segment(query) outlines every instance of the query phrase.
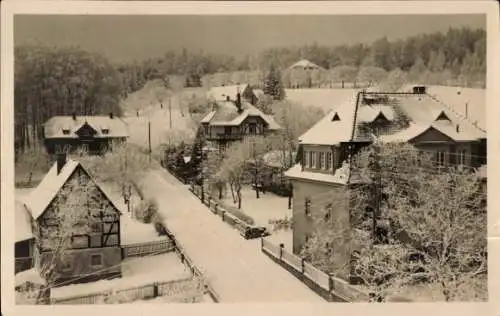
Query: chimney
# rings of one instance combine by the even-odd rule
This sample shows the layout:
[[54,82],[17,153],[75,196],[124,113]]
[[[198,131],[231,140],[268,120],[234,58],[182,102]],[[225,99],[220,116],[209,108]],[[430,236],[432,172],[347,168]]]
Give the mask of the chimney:
[[465,105],[465,118],[468,118],[468,102],[466,102]]
[[66,163],[66,153],[58,153],[57,156],[57,161],[56,159],[57,167],[57,174],[59,175],[62,169]]
[[230,101],[230,96],[226,96],[226,101]]
[[414,86],[413,89],[413,93],[416,94],[425,94],[426,92],[426,87],[421,85],[417,86]]
[[238,92],[236,95],[236,107],[238,108],[238,112],[241,112],[241,94]]
[[72,114],[72,118],[75,122],[76,120],[76,114],[74,111]]
[[109,118],[112,119],[114,118],[113,114],[111,111],[109,114]]
[[460,132],[459,125],[458,123],[456,126],[456,133],[459,133]]

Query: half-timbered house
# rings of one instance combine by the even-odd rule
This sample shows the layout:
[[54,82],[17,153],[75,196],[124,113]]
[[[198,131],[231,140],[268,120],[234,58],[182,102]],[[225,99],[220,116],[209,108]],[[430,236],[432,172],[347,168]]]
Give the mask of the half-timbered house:
[[[121,277],[120,218],[120,211],[109,196],[77,160],[66,159],[66,155],[60,154],[52,167],[39,185],[30,195],[25,203],[25,207],[30,213],[32,220],[32,231],[35,239],[34,246],[34,266],[38,271],[42,271],[49,265],[53,264],[57,273],[56,283],[63,281],[70,281],[84,282],[104,278]],[[71,228],[71,219],[76,224]]]

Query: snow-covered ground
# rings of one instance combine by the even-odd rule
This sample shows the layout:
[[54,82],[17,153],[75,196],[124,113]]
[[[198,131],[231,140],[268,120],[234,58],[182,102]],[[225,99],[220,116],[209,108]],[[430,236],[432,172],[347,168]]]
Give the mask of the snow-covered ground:
[[292,252],[293,250],[293,231],[290,229],[286,230],[281,230],[273,232],[270,236],[266,237],[266,240],[276,245],[283,243],[287,251]]
[[161,169],[150,172],[144,180],[145,192],[158,201],[160,211],[165,217],[168,228],[176,237],[179,243],[210,283],[223,302],[326,302],[315,293],[299,280],[262,253],[259,239],[249,240],[243,239],[233,228],[221,221],[217,215],[207,211],[206,206],[201,204],[199,200],[171,175]]
[[[120,195],[120,191],[115,187],[108,184],[102,186],[103,188],[113,201],[122,213],[120,226],[121,234],[121,244],[126,245],[136,243],[140,243],[159,240],[164,240],[165,236],[159,236],[154,228],[153,224],[145,224],[133,219],[131,213],[128,213],[126,204],[125,204],[123,199]],[[140,198],[135,194],[133,194],[131,200],[131,205],[138,205]]]
[[[257,199],[255,191],[250,188],[244,188],[242,191],[242,206],[241,211],[250,216],[255,220],[255,224],[261,226],[266,227],[271,231],[272,226],[269,222],[269,220],[283,219],[292,219],[293,211],[288,209],[288,197],[281,197],[269,192],[264,194],[260,193],[259,199]],[[292,250],[293,240],[292,229],[288,230],[282,230],[273,232],[267,239],[277,245],[284,242],[286,249]],[[230,192],[224,200],[226,204],[237,206],[237,204],[233,204],[232,198]]]
[[[269,192],[264,194],[260,193],[260,198],[256,199],[256,192],[250,188],[243,188],[241,192],[242,196],[242,204],[241,211],[247,214],[255,220],[255,224],[261,226],[270,228],[269,220],[274,219],[283,219],[292,217],[292,210],[288,209],[288,197],[281,197]],[[233,204],[231,193],[228,191],[228,195],[223,199],[226,204],[237,207],[237,204]]]
[[104,280],[81,284],[74,284],[51,289],[51,298],[61,298],[73,296],[89,294],[98,292],[131,288],[156,282],[163,282],[181,279],[191,276],[189,269],[183,264],[175,253],[169,253],[165,254],[146,257],[129,258],[122,261],[122,278],[108,280]]

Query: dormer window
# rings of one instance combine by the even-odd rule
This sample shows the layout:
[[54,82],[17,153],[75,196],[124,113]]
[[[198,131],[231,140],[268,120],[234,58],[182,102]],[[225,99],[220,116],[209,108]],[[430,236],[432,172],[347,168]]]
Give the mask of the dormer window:
[[449,117],[443,112],[445,111],[441,111],[440,113],[435,120],[436,121],[451,121]]
[[102,130],[102,134],[106,135],[109,134],[109,129],[107,128],[103,128]]
[[332,119],[332,121],[340,121],[340,118],[338,114],[336,112]]
[[64,135],[68,135],[70,132],[70,130],[68,129],[63,129],[62,131]]

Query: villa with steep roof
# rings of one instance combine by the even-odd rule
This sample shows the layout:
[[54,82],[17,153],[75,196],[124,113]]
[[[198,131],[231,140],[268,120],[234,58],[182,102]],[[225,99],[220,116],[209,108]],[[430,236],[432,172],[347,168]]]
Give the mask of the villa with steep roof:
[[[49,265],[54,264],[58,275],[57,282],[70,281],[76,279],[81,282],[97,279],[117,277],[121,276],[121,269],[120,264],[122,259],[120,235],[120,211],[111,198],[78,161],[67,159],[64,154],[59,154],[57,160],[38,186],[30,194],[24,202],[31,225],[31,232],[22,232],[23,236],[19,240],[28,240],[29,237],[34,236],[33,251],[34,267],[38,272]],[[75,212],[84,212],[82,226],[88,228],[81,232],[77,231],[69,231],[69,244],[64,249],[64,256],[59,256],[52,260],[61,245],[61,240],[67,240],[59,235],[67,232],[68,228],[60,228],[68,222],[60,219],[69,214],[62,216],[59,202],[61,198],[70,202]],[[82,187],[82,183],[93,192],[89,195],[70,189],[76,187]]]
[[55,116],[51,118],[43,124],[44,143],[48,154],[67,153],[81,149],[91,154],[101,154],[108,150],[113,143],[120,143],[125,142],[128,137],[127,125],[124,121],[110,113],[109,116],[78,116],[74,114],[71,116]]
[[220,151],[224,151],[228,144],[232,142],[241,140],[248,135],[268,135],[281,128],[275,121],[273,117],[264,113],[250,103],[243,100],[240,94],[237,93],[235,102],[233,100],[216,102],[214,109],[201,120],[200,127],[205,139],[210,147],[218,149]]
[[[298,163],[284,174],[293,182],[293,251],[298,255],[314,230],[313,218],[318,215],[322,215],[345,220],[342,224],[350,228],[349,215],[349,188],[360,179],[350,174],[349,159],[362,148],[370,144],[376,139],[382,142],[406,142],[412,144],[419,149],[433,155],[437,166],[462,165],[476,169],[486,164],[486,132],[427,91],[425,86],[415,86],[412,90],[398,93],[370,92],[359,91],[354,93],[349,99],[337,106],[299,138]],[[351,257],[347,256],[338,261],[347,265]]]

